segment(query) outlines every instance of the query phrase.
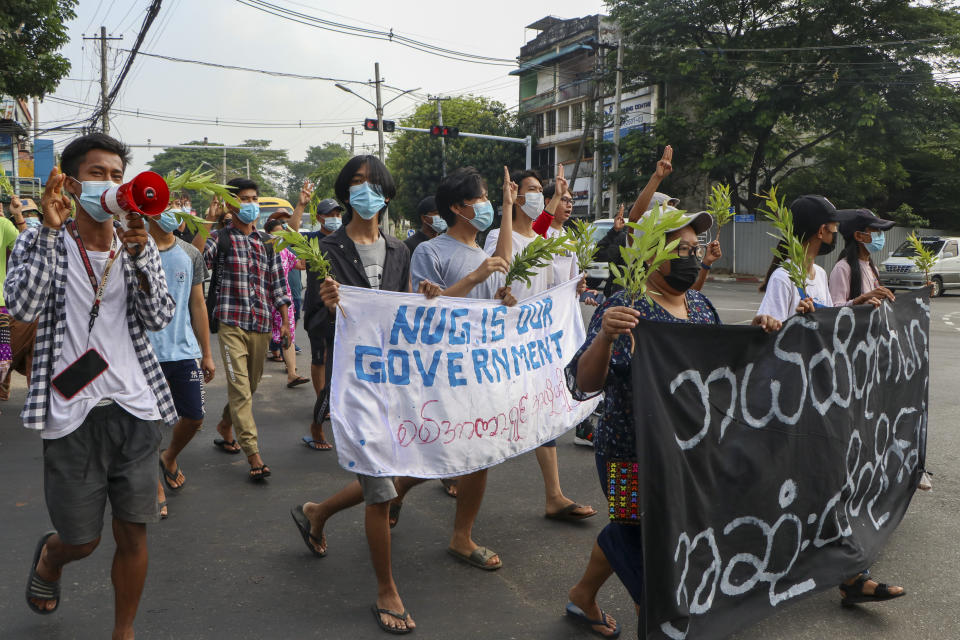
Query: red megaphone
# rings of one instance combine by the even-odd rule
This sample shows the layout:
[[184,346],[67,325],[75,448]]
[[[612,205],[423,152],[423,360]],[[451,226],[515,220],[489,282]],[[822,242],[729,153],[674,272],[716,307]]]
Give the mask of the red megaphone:
[[112,187],[103,193],[101,197],[101,204],[105,210],[115,215],[123,216],[128,213],[136,213],[149,216],[157,216],[167,209],[170,195],[168,186],[162,176],[152,171],[146,171],[135,176],[131,181],[118,186]]

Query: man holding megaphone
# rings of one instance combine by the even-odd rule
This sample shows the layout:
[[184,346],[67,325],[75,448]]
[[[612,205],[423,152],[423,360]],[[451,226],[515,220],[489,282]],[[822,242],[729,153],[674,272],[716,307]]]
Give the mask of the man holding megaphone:
[[[55,530],[41,537],[35,548],[26,591],[27,604],[35,613],[50,614],[59,606],[62,567],[92,553],[99,543],[106,504],[110,500],[116,549],[112,572],[116,606],[113,638],[132,638],[134,620],[147,571],[146,523],[158,521],[156,482],[161,421],[171,424],[178,419],[171,395],[146,333],[163,329],[174,315],[174,302],[169,295],[157,247],[145,230],[142,215],[168,197],[150,176],[122,185],[125,168],[130,159],[128,147],[107,135],[96,133],[76,138],[62,151],[61,168],[51,171],[42,199],[43,225],[21,232],[11,256],[11,267],[4,284],[10,314],[26,323],[39,318],[30,386],[21,416],[25,427],[39,431],[43,441],[44,485],[47,508]],[[125,213],[122,226],[111,209]],[[71,201],[76,204],[76,216],[71,218]]]

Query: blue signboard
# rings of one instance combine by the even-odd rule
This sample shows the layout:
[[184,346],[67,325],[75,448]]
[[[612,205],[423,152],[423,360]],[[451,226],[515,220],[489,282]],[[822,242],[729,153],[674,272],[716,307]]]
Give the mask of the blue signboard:
[[754,214],[738,214],[733,217],[734,222],[741,223],[752,223],[756,221]]

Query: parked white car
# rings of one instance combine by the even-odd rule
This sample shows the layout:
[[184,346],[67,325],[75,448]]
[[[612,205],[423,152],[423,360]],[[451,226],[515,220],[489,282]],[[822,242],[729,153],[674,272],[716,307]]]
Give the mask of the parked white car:
[[[587,286],[591,288],[598,288],[602,289],[605,283],[610,277],[609,264],[604,260],[592,262],[586,270],[586,274]],[[606,219],[599,219],[591,222],[594,241],[599,243],[610,230],[613,227],[614,221],[611,217]]]
[[[925,248],[936,253],[937,261],[930,274],[933,285],[931,297],[941,296],[946,289],[960,288],[960,237],[924,236],[920,238]],[[904,289],[925,286],[924,274],[917,269],[911,260],[915,254],[912,244],[905,240],[878,269],[881,284],[891,289]]]

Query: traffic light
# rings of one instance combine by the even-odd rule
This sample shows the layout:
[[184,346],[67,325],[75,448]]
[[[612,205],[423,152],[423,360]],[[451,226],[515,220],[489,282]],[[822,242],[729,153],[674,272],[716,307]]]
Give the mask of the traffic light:
[[[364,122],[364,129],[368,131],[378,131],[378,120],[375,118],[367,118]],[[383,120],[383,132],[395,132],[395,122],[390,120]]]
[[459,135],[459,130],[457,127],[453,127],[440,125],[432,125],[429,131],[431,136],[449,138],[457,138]]

